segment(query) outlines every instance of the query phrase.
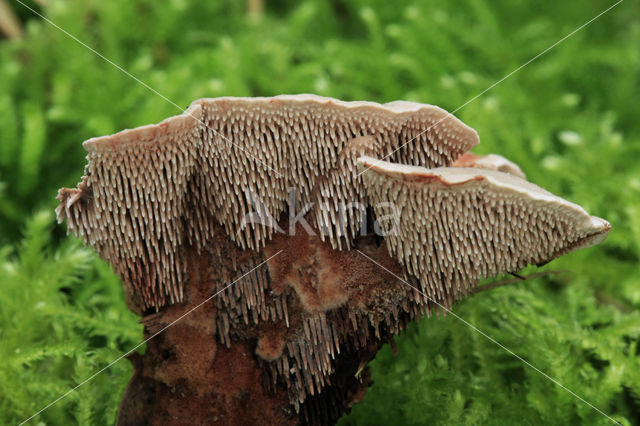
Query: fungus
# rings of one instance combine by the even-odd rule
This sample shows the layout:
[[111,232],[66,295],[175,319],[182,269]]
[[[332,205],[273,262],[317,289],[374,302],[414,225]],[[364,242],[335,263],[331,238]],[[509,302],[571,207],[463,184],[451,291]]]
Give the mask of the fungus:
[[469,153],[465,153],[454,162],[453,167],[475,167],[495,170],[512,174],[526,180],[525,175],[518,165],[499,155],[495,154],[491,154],[484,156],[480,156]]
[[362,156],[358,161],[366,171],[365,180],[367,192],[374,205],[381,205],[384,201],[395,200],[402,210],[398,216],[399,223],[392,230],[386,229],[389,250],[409,273],[417,277],[424,292],[430,297],[451,306],[452,302],[467,294],[479,279],[517,271],[530,264],[542,264],[570,251],[599,243],[605,238],[611,227],[607,221],[590,215],[582,208],[512,174],[488,169],[454,167],[427,169],[422,167],[393,164]]
[[[185,113],[159,123],[85,141],[89,161],[78,187],[59,191],[58,219],[109,262],[122,279],[131,309],[141,314],[148,340],[146,354],[132,356],[135,372],[125,394],[118,418],[121,424],[160,423],[184,416],[194,423],[278,423],[331,423],[362,397],[369,381],[365,365],[382,345],[403,330],[411,320],[430,314],[440,304],[450,306],[470,291],[479,279],[546,261],[574,249],[600,242],[609,230],[608,223],[522,179],[521,169],[501,157],[479,157],[466,153],[478,143],[478,133],[438,107],[399,101],[383,104],[341,101],[308,94],[267,98],[221,98],[196,100]],[[381,272],[380,265],[421,288],[423,294]]]
[[[366,153],[379,154],[400,148],[392,157],[393,161],[432,167],[446,165],[478,143],[477,133],[438,107],[407,102],[394,102],[383,105],[367,102],[346,102],[310,95],[298,95],[269,98],[221,98],[196,100],[184,114],[170,118],[160,123],[88,140],[83,145],[88,152],[88,162],[82,182],[77,189],[62,189],[59,194],[58,220],[68,219],[68,227],[114,266],[124,282],[130,286],[144,309],[183,301],[184,262],[179,253],[184,244],[203,249],[212,238],[215,222],[223,226],[229,237],[242,248],[260,249],[276,229],[265,219],[253,227],[242,221],[251,214],[259,197],[259,216],[277,219],[285,209],[291,192],[296,196],[292,208],[299,209],[311,202],[310,196],[318,177],[328,173],[349,141],[367,134],[372,147]],[[342,162],[349,158],[340,170],[355,169],[354,158],[343,153]],[[338,184],[345,182],[333,174]],[[404,141],[414,139],[413,143],[404,145]]]

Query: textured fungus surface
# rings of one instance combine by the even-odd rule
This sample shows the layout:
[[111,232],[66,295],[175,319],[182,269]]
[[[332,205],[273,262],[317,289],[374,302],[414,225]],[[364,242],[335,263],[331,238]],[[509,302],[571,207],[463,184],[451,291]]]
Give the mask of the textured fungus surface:
[[[530,264],[542,264],[569,251],[601,242],[610,230],[608,222],[591,216],[579,206],[562,199],[523,179],[508,173],[474,168],[428,168],[393,164],[362,156],[359,161],[364,171],[366,188],[374,205],[394,199],[400,209],[398,223],[381,222],[382,226],[389,225],[387,241],[391,251],[410,274],[418,277],[423,291],[431,297],[450,305],[468,292],[480,279],[504,273],[515,272]],[[375,211],[380,216],[385,211]]]
[[452,166],[455,167],[474,167],[495,170],[512,174],[526,180],[525,175],[518,165],[499,155],[491,154],[484,156],[478,156],[471,153],[465,153],[454,162]]
[[[478,143],[477,133],[438,107],[399,101],[386,104],[348,102],[308,95],[267,98],[224,98],[196,100],[184,114],[151,125],[85,141],[89,162],[78,188],[60,190],[57,217],[114,266],[123,281],[131,309],[141,314],[147,338],[163,331],[148,343],[146,354],[131,357],[136,371],[125,393],[118,420],[120,424],[331,424],[363,396],[369,382],[366,364],[381,346],[403,330],[410,321],[451,305],[469,292],[479,279],[541,263],[567,252],[602,241],[611,227],[606,221],[589,216],[583,209],[525,181],[518,166],[499,156],[480,157],[466,152]],[[171,327],[165,328],[211,295],[216,296]],[[383,270],[404,278],[410,287]]]
[[[240,247],[256,249],[264,246],[275,230],[266,219],[253,225],[245,220],[250,213],[259,212],[263,218],[277,218],[286,208],[292,192],[296,210],[308,204],[317,179],[337,167],[355,169],[353,155],[344,154],[338,163],[340,154],[353,138],[368,135],[370,146],[365,153],[379,155],[397,150],[391,157],[392,161],[433,167],[446,165],[478,143],[477,133],[438,107],[398,101],[382,105],[369,102],[346,102],[309,95],[295,95],[270,98],[222,98],[197,100],[183,115],[170,118],[160,123],[89,140],[83,143],[89,154],[86,174],[78,188],[60,190],[59,220],[67,219],[68,226],[115,266],[124,282],[132,286],[144,307],[159,307],[182,300],[184,263],[179,253],[185,243],[202,249],[213,236],[213,223],[217,220]],[[340,176],[329,173],[330,182],[340,184]],[[359,186],[348,181],[351,189]]]

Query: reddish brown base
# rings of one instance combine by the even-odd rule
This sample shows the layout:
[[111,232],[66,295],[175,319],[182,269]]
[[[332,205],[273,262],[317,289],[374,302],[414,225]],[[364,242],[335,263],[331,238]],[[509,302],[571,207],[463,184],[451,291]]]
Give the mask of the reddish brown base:
[[[177,425],[206,424],[247,425],[332,424],[354,404],[362,399],[369,383],[366,363],[374,357],[377,350],[414,317],[425,313],[425,307],[406,286],[356,251],[333,251],[328,244],[301,231],[294,237],[277,235],[261,253],[238,249],[221,231],[210,246],[216,249],[199,253],[185,247],[189,280],[186,286],[185,303],[165,307],[159,312],[142,316],[147,339],[169,326],[148,342],[145,355],[134,354],[129,358],[136,370],[124,394],[118,417],[118,425]],[[378,244],[372,235],[357,241],[358,248],[394,272],[400,273],[398,265],[388,256],[386,246]],[[169,327],[170,324],[214,294],[212,298]],[[267,263],[263,261],[281,250],[280,254]],[[225,289],[243,274],[247,276]],[[134,302],[129,305],[139,313]]]
[[[266,391],[263,387],[261,378],[262,370],[258,365],[250,348],[245,344],[233,344],[232,349],[220,348],[213,360],[194,352],[181,360],[178,369],[186,369],[193,368],[192,374],[181,377],[175,371],[170,373],[162,372],[162,365],[167,363],[162,354],[152,350],[145,356],[136,355],[131,358],[136,371],[125,392],[118,417],[118,425],[203,425],[208,424],[241,425],[259,424],[270,425],[291,425],[299,423],[298,416],[292,411],[285,391],[275,392]],[[201,364],[211,362],[203,371],[197,371],[189,363]],[[196,344],[190,345],[194,350],[198,345],[199,336],[193,336]],[[207,383],[202,377],[217,377]]]

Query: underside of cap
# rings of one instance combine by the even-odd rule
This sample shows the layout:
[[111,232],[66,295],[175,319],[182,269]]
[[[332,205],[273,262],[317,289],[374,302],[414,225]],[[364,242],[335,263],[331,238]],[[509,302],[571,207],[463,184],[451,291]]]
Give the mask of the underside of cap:
[[[478,143],[478,134],[452,115],[435,106],[408,102],[381,104],[370,102],[348,102],[311,95],[284,95],[271,98],[221,98],[196,100],[184,113],[157,124],[126,130],[113,135],[93,138],[83,143],[88,152],[85,178],[75,189],[62,189],[59,194],[58,219],[67,221],[69,229],[79,235],[113,265],[127,285],[131,285],[145,307],[158,307],[181,300],[184,267],[179,254],[181,246],[188,245],[203,248],[213,237],[213,230],[217,223],[240,247],[256,249],[264,246],[277,230],[277,220],[291,203],[296,211],[320,199],[313,198],[333,191],[321,180],[331,176],[331,184],[338,193],[352,194],[365,201],[361,178],[354,175],[356,155],[347,155],[352,140],[366,136],[367,154],[383,157],[390,154],[390,160],[430,167],[450,165],[462,154]],[[328,237],[334,246],[349,247],[349,240],[336,231]]]
[[568,252],[600,243],[612,228],[605,220],[591,216],[582,208],[512,174],[477,168],[438,168],[432,169],[388,163],[369,157],[361,157],[358,161],[362,169],[367,193],[378,216],[389,216],[388,208],[377,207],[393,201],[399,211],[396,221],[382,223],[390,252],[407,268],[408,272],[419,278],[424,291],[431,297],[445,302],[458,299],[464,295],[481,279],[505,273],[515,272],[530,264],[541,264]]

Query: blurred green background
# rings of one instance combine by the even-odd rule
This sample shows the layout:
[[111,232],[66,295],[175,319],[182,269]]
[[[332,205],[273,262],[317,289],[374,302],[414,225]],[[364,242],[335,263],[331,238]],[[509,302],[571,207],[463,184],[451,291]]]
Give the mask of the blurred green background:
[[[25,3],[183,108],[199,97],[256,96],[309,92],[350,100],[390,101],[400,99],[435,104],[452,111],[614,3],[610,1],[557,2],[544,0],[394,1],[383,0],[265,1],[252,13],[244,1],[39,0]],[[610,221],[614,229],[604,244],[557,259],[543,269],[568,271],[480,293],[455,306],[456,313],[624,425],[637,424],[640,413],[640,165],[640,8],[637,1],[627,0],[455,114],[479,132],[482,142],[475,153],[497,152],[518,163],[532,181]],[[74,239],[64,237],[64,227],[53,223],[56,189],[76,186],[86,161],[82,140],[161,120],[180,111],[15,1],[1,0],[0,23],[7,33],[0,41],[0,424],[20,423],[142,340],[141,326],[125,306],[121,285],[108,266]],[[386,346],[371,364],[374,386],[341,424],[608,424],[612,422],[450,315],[421,321],[397,339],[398,355]],[[35,418],[31,424],[112,424],[123,389],[133,369],[122,360]],[[7,30],[11,17],[11,9],[18,31]]]

